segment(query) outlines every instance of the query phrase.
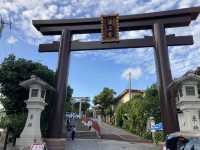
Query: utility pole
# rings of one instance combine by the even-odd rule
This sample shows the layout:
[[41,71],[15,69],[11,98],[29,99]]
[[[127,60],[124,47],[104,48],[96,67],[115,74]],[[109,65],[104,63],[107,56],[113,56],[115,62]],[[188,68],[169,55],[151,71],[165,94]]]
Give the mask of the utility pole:
[[79,116],[81,120],[82,117],[82,98],[79,102]]
[[129,101],[130,101],[132,97],[131,94],[131,72],[129,72]]

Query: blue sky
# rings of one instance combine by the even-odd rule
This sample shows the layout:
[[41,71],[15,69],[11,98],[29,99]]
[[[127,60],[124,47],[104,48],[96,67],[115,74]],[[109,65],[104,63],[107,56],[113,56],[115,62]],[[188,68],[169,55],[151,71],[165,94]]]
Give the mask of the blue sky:
[[[59,36],[49,37],[43,36],[38,32],[36,31],[31,22],[32,19],[52,19],[71,18],[94,17],[98,17],[102,14],[107,14],[118,13],[121,15],[135,14],[189,7],[200,5],[200,0],[175,0],[171,1],[161,0],[100,0],[96,1],[86,0],[28,0],[0,0],[0,14],[7,23],[10,19],[12,22],[12,29],[10,30],[8,26],[5,27],[0,40],[0,62],[11,53],[12,53],[19,57],[32,60],[46,65],[51,69],[55,70],[57,65],[57,53],[38,53],[38,44],[60,39]],[[92,97],[99,93],[104,87],[109,87],[114,89],[118,93],[128,87],[127,72],[132,71],[132,82],[133,88],[140,89],[144,89],[156,82],[156,78],[155,69],[153,49],[151,48],[141,48],[139,49],[130,49],[112,50],[96,51],[74,52],[71,54],[69,79],[69,83],[74,90],[74,96],[88,96]],[[195,57],[200,55],[200,17],[190,25],[191,26],[186,28],[170,29],[166,30],[168,34],[185,35],[193,34],[195,44],[191,46],[169,47],[170,58],[173,77],[177,77],[180,76],[187,71],[193,69],[200,65],[200,59]],[[145,35],[152,35],[151,31],[145,31],[136,31],[121,33],[120,36],[121,39],[128,38],[135,38],[142,37]],[[101,39],[99,34],[91,35],[84,34],[82,35],[75,35],[72,39],[78,39],[82,41],[95,40]]]

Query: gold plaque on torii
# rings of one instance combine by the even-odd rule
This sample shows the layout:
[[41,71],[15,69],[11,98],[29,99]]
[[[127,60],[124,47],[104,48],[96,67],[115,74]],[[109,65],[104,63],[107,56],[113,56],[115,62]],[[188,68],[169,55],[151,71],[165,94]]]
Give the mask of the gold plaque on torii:
[[106,16],[102,15],[101,18],[101,28],[102,38],[102,42],[119,42],[119,16],[117,15],[112,15]]

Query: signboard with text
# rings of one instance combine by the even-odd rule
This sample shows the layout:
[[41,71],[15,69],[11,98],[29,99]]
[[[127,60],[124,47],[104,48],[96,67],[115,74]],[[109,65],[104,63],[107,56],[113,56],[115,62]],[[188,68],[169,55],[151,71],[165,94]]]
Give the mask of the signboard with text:
[[103,16],[105,15],[101,16],[101,28],[102,38],[102,42],[118,42],[119,40],[119,17],[120,16],[116,15]]
[[160,123],[153,125],[150,130],[152,131],[150,132],[162,131],[163,129],[163,123],[161,121]]

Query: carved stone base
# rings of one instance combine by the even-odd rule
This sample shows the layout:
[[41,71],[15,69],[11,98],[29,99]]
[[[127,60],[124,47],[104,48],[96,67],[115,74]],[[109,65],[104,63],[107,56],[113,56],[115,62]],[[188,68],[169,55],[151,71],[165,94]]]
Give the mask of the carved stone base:
[[16,146],[19,150],[23,150],[30,147],[31,145],[32,144],[36,142],[37,143],[43,143],[43,140],[40,138],[35,139],[33,138],[26,138],[20,137],[22,138],[18,138],[16,141]]
[[45,143],[46,142],[48,150],[65,150],[65,143],[66,139],[60,138],[56,138],[54,139],[44,139]]

